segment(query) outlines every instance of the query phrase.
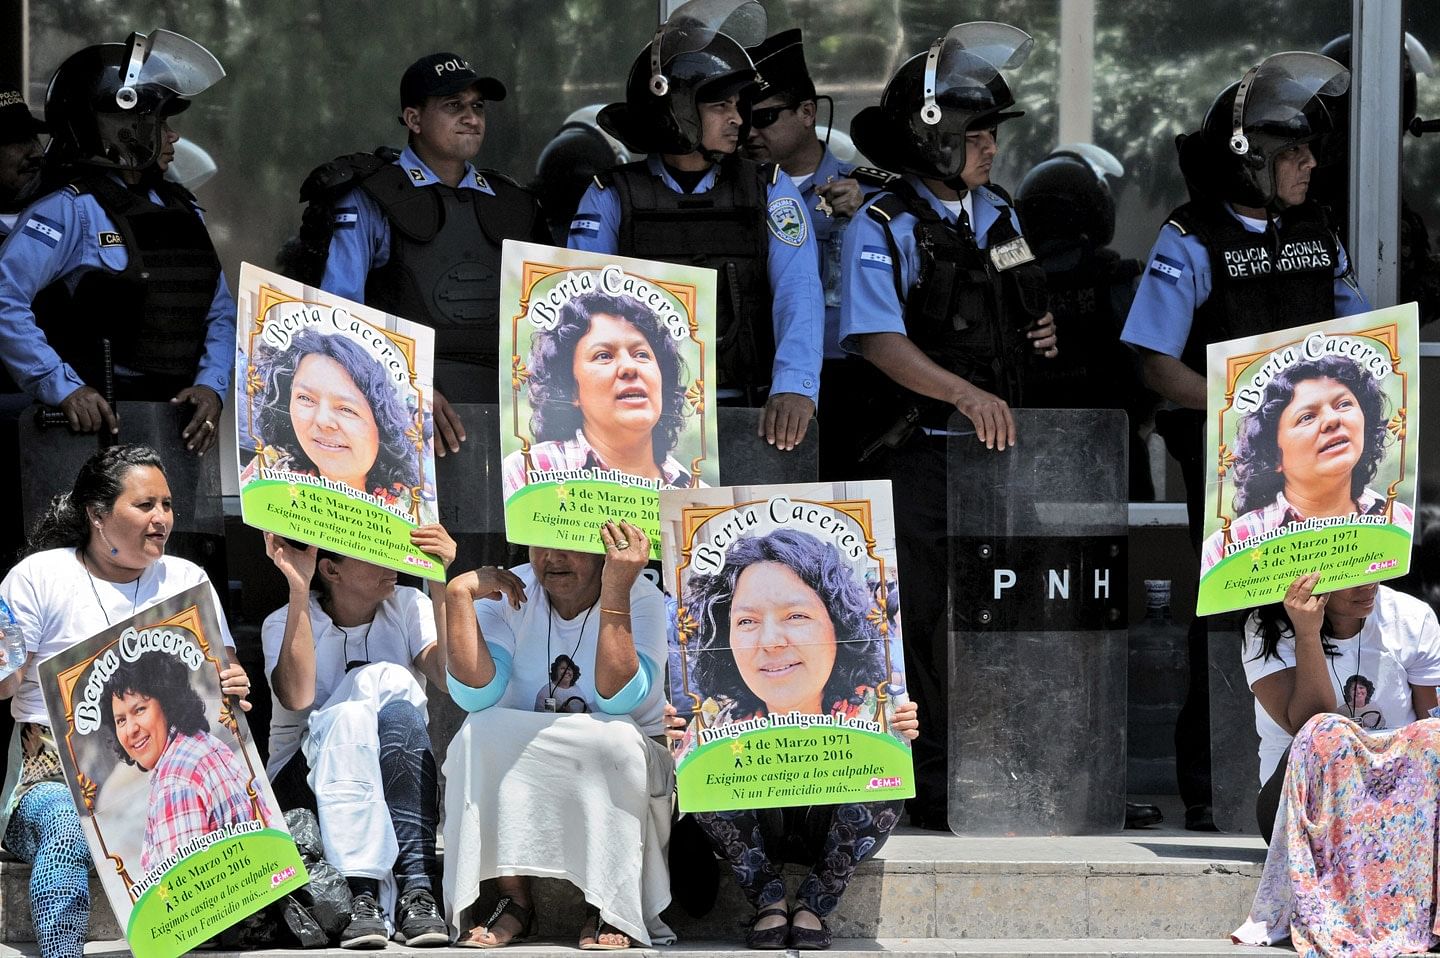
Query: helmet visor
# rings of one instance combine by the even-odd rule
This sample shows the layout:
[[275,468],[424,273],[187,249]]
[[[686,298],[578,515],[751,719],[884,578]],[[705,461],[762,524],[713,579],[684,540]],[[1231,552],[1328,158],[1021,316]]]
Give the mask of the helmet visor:
[[128,44],[123,82],[116,96],[117,104],[128,110],[139,102],[139,91],[146,87],[160,87],[182,97],[194,96],[209,88],[226,75],[217,58],[204,47],[189,38],[160,28],[147,35],[133,33]]
[[676,56],[705,49],[718,34],[725,34],[742,47],[753,47],[765,39],[768,24],[766,12],[757,0],[689,0],[673,12],[657,32],[650,46],[650,90],[658,97],[668,92],[669,82],[663,67]]
[[1237,91],[1233,115],[1232,150],[1242,154],[1248,150],[1242,147],[1245,133],[1265,133],[1295,142],[1328,131],[1312,127],[1312,116],[1305,111],[1315,96],[1337,97],[1349,90],[1350,72],[1337,61],[1320,54],[1305,52],[1287,52],[1269,56],[1243,79]]
[[[940,124],[946,113],[941,101],[948,100],[965,105],[960,126],[964,125],[974,114],[1009,104],[986,103],[993,98],[989,92],[1002,69],[1012,69],[1024,64],[1034,46],[1034,39],[1022,30],[1004,23],[981,21],[956,25],[932,45],[926,59],[923,81],[921,119],[931,125]],[[959,125],[949,132],[963,132]]]

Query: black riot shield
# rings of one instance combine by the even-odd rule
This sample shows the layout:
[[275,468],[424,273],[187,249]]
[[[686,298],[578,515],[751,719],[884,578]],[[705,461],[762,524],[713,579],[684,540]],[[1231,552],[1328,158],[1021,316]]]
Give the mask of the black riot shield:
[[1078,834],[1118,830],[1123,826],[1126,789],[1127,622],[1127,421],[1120,410],[1013,410],[1019,443],[1003,452],[990,451],[974,437],[968,420],[956,414],[948,442],[951,609],[949,672],[949,825],[961,834]]
[[804,440],[793,450],[783,452],[756,434],[764,411],[758,408],[721,406],[716,409],[721,481],[725,486],[815,482],[818,477],[818,429],[815,423],[811,423]]

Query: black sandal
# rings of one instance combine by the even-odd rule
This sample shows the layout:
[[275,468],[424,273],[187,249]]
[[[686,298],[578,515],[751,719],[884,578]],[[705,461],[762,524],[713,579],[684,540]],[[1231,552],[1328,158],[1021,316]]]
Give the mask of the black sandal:
[[[823,917],[798,901],[790,910],[789,945],[794,950],[825,950],[830,948],[832,943],[832,934]],[[794,924],[793,919],[795,914],[800,911],[804,911],[813,915],[819,920],[821,927],[817,929],[804,928]]]
[[[745,936],[746,947],[753,950],[782,950],[786,947],[790,932],[789,921],[789,911],[783,903],[776,903],[757,911]],[[770,915],[781,915],[786,917],[786,922],[769,928],[759,929],[755,927],[759,920]]]
[[[634,944],[629,935],[602,919],[598,908],[591,906],[588,910],[585,923],[582,927],[581,941],[578,946],[581,950],[624,950],[633,948]],[[601,936],[609,934],[626,938],[627,944],[619,944],[601,943]],[[584,930],[593,927],[593,935],[583,935]],[[591,939],[589,943],[583,942],[586,937]]]
[[521,905],[508,895],[499,899],[491,916],[479,928],[494,935],[492,928],[502,917],[509,916],[521,926],[517,932],[504,941],[488,944],[477,940],[473,937],[476,929],[472,929],[468,936],[456,942],[456,947],[479,949],[495,949],[526,940],[534,934],[534,912],[532,908]]

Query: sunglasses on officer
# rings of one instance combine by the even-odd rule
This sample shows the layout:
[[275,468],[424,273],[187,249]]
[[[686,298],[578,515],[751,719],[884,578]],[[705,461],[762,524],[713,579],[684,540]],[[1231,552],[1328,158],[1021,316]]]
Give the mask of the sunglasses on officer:
[[754,109],[751,112],[750,125],[752,129],[764,129],[774,124],[778,119],[781,113],[789,110],[793,111],[798,107],[798,103]]

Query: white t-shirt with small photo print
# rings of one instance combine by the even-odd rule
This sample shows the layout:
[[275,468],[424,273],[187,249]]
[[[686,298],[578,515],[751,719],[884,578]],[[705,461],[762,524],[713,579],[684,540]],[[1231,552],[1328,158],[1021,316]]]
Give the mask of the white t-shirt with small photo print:
[[[0,583],[0,592],[24,630],[27,650],[34,655],[10,706],[15,721],[50,724],[34,666],[40,662],[127,619],[139,612],[199,584],[211,585],[202,567],[179,557],[166,555],[152,563],[135,582],[119,583],[92,576],[78,558],[77,549],[68,547],[42,551],[23,558]],[[233,649],[234,643],[213,585],[210,591],[224,645]]]
[[[1368,730],[1392,730],[1416,720],[1410,686],[1440,687],[1440,625],[1430,607],[1425,602],[1382,585],[1378,589],[1374,611],[1367,618],[1360,632],[1350,639],[1329,639],[1339,653],[1326,659],[1339,714],[1350,716]],[[1295,667],[1294,635],[1280,635],[1275,657],[1260,661],[1261,640],[1258,616],[1253,615],[1246,621],[1243,659],[1250,688],[1266,676]],[[1260,783],[1268,782],[1293,737],[1272,718],[1257,698],[1254,704],[1257,730],[1260,736]],[[1345,698],[1344,686],[1351,684],[1351,694]],[[1349,682],[1357,674],[1365,681]]]
[[[414,663],[422,652],[438,641],[432,601],[416,588],[400,586],[379,607],[372,622],[360,627],[337,627],[321,606],[318,593],[311,592],[310,613],[315,652],[315,692],[312,707],[296,712],[284,708],[273,693],[267,773],[273,778],[299,750],[311,712],[326,705],[347,672],[347,663],[388,662],[407,668],[423,691],[427,681]],[[278,663],[288,615],[288,604],[271,613],[264,621],[261,632],[266,677],[273,690],[273,671]]]

